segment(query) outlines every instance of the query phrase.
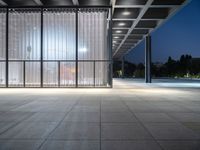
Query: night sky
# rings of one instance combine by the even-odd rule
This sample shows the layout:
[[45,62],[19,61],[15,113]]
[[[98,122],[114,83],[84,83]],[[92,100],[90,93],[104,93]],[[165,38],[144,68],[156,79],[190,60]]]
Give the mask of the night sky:
[[[182,54],[191,54],[193,58],[194,57],[199,57],[200,59],[200,0],[192,0],[189,4],[182,9],[175,15],[171,18],[164,24],[158,29],[151,34],[152,36],[152,61],[155,62],[166,62],[169,56],[170,56],[174,59],[179,59]],[[126,60],[134,63],[138,63],[143,62],[144,64],[144,52],[145,44],[144,39],[139,45],[128,53],[125,58]]]

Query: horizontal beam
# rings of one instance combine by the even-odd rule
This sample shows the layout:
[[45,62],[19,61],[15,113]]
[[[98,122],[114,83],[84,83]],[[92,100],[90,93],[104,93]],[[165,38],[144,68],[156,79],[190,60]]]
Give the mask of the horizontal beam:
[[[142,18],[141,21],[157,21],[164,20],[164,17],[163,19],[159,18]],[[113,18],[113,21],[134,21],[138,19],[134,19],[126,18],[128,19],[122,18]]]
[[100,6],[95,5],[87,6],[89,5],[85,6],[76,6],[68,5],[70,6],[65,5],[61,6],[63,5],[48,6],[44,5],[38,6],[33,5],[35,6],[31,5],[32,6],[21,6],[23,5],[17,6],[10,6],[6,5],[8,6],[0,6],[3,8],[17,9],[20,8],[41,8],[45,9],[46,7],[46,9],[51,8],[77,8],[75,9],[82,8],[97,8],[101,9],[99,8],[104,9],[108,9],[113,7],[106,5],[107,6],[99,5]]
[[127,28],[123,27],[114,27],[111,29],[131,29],[127,27],[125,27]]
[[[118,8],[143,8],[146,6],[144,5],[116,5],[113,7]],[[181,6],[179,5],[150,5],[149,8],[171,8]]]

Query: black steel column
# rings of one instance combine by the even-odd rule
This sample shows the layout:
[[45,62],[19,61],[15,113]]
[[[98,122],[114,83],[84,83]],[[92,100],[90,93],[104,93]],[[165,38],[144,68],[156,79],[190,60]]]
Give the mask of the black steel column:
[[8,55],[9,57],[8,48],[8,42],[9,36],[8,38],[9,34],[9,33],[8,29],[9,31],[8,27],[9,19],[8,21],[9,17],[9,10],[7,7],[6,14],[6,87],[8,87],[9,73],[8,69],[9,71],[8,66],[9,68],[8,64],[9,66],[8,61]]
[[78,87],[78,7],[76,10],[76,87]]
[[60,87],[60,75],[61,77],[60,72],[60,61],[58,61],[58,87]]
[[23,64],[23,84],[24,88],[26,85],[26,64],[24,63],[26,63],[24,59]]
[[146,36],[145,51],[145,82],[147,83],[151,83],[151,36],[149,35],[147,36]]
[[122,74],[121,73],[123,79],[124,77],[124,57],[123,55],[121,62],[121,66]]
[[43,10],[41,7],[41,59],[40,57],[41,61],[40,59],[41,63],[41,73],[40,71],[41,75],[41,87],[43,87]]
[[95,78],[96,75],[95,72],[96,74],[95,70],[96,70],[95,66],[96,64],[94,59],[93,64],[93,71],[94,69],[93,75],[94,81],[93,79],[94,84],[94,88],[96,83],[95,84],[96,81],[95,80],[96,76]]
[[109,52],[110,57],[109,55],[110,63],[110,85],[112,89],[113,85],[113,58],[112,54],[113,56],[112,48],[113,42],[112,37],[113,39],[112,34],[112,18],[113,20],[112,15],[112,7],[109,9],[110,13],[109,11],[110,15],[109,30],[109,34],[108,32],[109,37],[108,42],[109,42],[108,47],[109,45],[108,49],[110,53]]

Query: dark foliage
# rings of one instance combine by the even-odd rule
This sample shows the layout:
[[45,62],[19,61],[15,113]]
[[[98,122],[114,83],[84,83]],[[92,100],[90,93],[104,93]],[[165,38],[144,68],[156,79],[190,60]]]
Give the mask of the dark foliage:
[[[190,55],[181,55],[180,59],[178,60],[174,60],[170,57],[169,57],[167,62],[163,64],[161,63],[152,63],[152,76],[155,77],[199,77],[200,73],[200,58],[192,58],[192,56]],[[127,77],[144,77],[145,67],[143,63],[138,64],[138,65],[125,61],[125,69],[124,76]],[[115,61],[113,67],[113,69],[114,77],[119,77],[121,72],[121,61]]]

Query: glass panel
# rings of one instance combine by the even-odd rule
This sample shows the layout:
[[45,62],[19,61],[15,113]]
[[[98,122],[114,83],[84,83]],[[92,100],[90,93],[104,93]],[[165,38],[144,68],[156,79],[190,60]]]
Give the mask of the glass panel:
[[95,86],[102,87],[109,86],[107,87],[111,86],[109,84],[109,72],[110,74],[109,69],[109,64],[111,63],[107,62],[95,62]]
[[44,62],[43,65],[43,86],[45,87],[49,87],[58,86],[58,62]]
[[75,78],[76,74],[76,67],[75,62],[61,62],[60,65],[60,86],[75,86],[76,80]]
[[23,62],[9,62],[9,85],[10,87],[14,87],[17,86],[15,87],[23,86]]
[[29,87],[40,87],[41,82],[40,75],[41,75],[40,73],[41,63],[39,62],[26,62],[25,67],[25,74],[26,72],[25,77],[26,85],[24,86]]
[[94,62],[79,62],[78,65],[78,83],[79,87],[84,86],[94,86]]
[[6,81],[5,72],[5,66],[6,54],[5,56],[6,52],[6,9],[0,8],[0,87],[5,87],[5,79]]
[[76,47],[75,49],[76,37],[76,22],[75,17],[76,15],[73,9],[49,9],[45,11],[44,12],[44,20],[43,18],[44,24],[43,22],[44,30],[44,41],[43,39],[44,60],[75,60],[75,55]]
[[5,85],[5,79],[6,81],[5,76],[5,62],[0,62],[0,87],[4,87]]
[[5,60],[6,58],[5,59],[6,45],[6,12],[5,14],[6,10],[5,9],[1,9],[0,7],[0,60]]
[[79,60],[106,60],[110,57],[108,57],[109,52],[107,48],[107,10],[89,9],[81,9],[78,14],[78,43],[79,41],[78,48],[78,56]]
[[9,60],[40,60],[40,41],[41,29],[40,31],[41,23],[41,15],[39,11],[40,10],[26,9],[19,9],[13,10],[12,8],[9,12]]

